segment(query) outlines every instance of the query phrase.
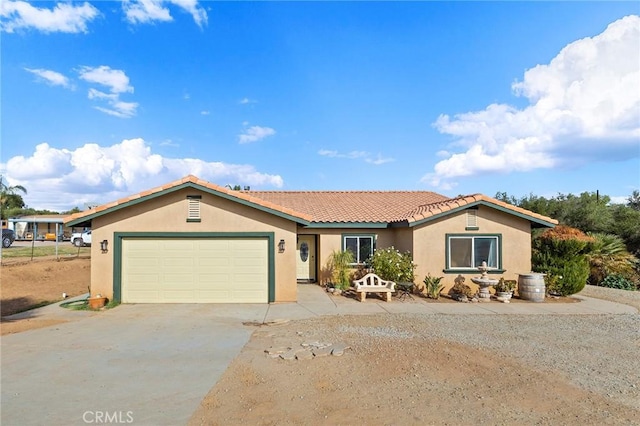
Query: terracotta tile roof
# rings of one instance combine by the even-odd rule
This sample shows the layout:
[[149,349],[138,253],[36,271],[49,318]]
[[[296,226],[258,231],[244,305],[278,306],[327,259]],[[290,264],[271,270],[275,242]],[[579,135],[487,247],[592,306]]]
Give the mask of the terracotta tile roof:
[[149,190],[66,217],[64,223],[87,217],[91,218],[101,213],[145,197],[165,191],[184,184],[191,183],[267,209],[309,222],[322,223],[389,223],[406,221],[412,223],[474,203],[482,202],[545,222],[557,224],[555,220],[486,196],[479,194],[451,198],[429,191],[237,191],[222,187],[190,175],[183,178]]
[[311,217],[304,213],[299,212],[285,206],[275,204],[263,199],[255,197],[246,192],[240,191],[236,191],[207,182],[192,175],[189,175],[183,178],[152,189],[141,192],[122,199],[98,206],[92,209],[70,215],[65,218],[65,223],[74,220],[80,219],[84,217],[91,216],[136,200],[145,197],[165,191],[184,184],[191,183],[210,189],[217,192],[226,194],[232,197],[269,209],[310,222]]
[[481,194],[473,194],[458,197],[435,203],[421,205],[407,213],[406,219],[410,223],[438,215],[473,203],[484,202],[508,210],[546,222],[558,224],[557,220],[538,214],[533,212]]
[[427,191],[250,191],[249,194],[275,204],[285,206],[296,211],[302,212],[312,217],[312,222],[342,223],[365,222],[394,222],[405,219],[407,213],[419,205],[436,203],[448,200],[448,197]]

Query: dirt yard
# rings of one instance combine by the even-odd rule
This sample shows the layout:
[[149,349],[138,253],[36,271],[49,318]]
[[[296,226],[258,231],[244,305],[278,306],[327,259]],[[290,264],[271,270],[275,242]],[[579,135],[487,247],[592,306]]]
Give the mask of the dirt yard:
[[9,321],[5,317],[22,311],[34,305],[43,305],[63,300],[61,293],[65,292],[70,297],[77,296],[88,292],[88,288],[90,281],[90,258],[77,257],[56,259],[51,257],[36,258],[32,261],[28,259],[4,259],[1,266],[0,283],[0,312],[3,318],[0,324],[0,335],[8,334],[53,325],[60,321],[40,320],[36,318]]
[[[472,425],[481,424],[504,425],[640,425],[640,362],[637,357],[639,316],[623,318],[618,325],[615,316],[594,316],[592,321],[581,316],[552,316],[532,322],[528,316],[446,315],[386,315],[382,316],[333,316],[258,328],[250,341],[206,397],[190,421],[190,425],[281,425],[285,424],[366,425]],[[330,355],[319,358],[286,360],[270,358],[264,351],[272,347],[301,348],[301,344],[316,341],[351,345],[340,357]],[[626,336],[609,336],[612,327],[625,330]]]

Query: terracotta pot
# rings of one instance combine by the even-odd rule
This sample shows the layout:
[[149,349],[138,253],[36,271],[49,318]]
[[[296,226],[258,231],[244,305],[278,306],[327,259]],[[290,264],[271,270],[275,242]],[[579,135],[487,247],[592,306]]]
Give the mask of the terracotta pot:
[[92,298],[88,298],[88,304],[90,309],[98,309],[102,308],[106,305],[107,301],[107,297],[94,297]]

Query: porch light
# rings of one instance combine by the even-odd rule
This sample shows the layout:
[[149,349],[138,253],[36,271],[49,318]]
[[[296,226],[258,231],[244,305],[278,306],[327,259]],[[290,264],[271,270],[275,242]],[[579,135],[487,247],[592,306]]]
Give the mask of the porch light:
[[285,240],[283,239],[281,239],[278,244],[278,249],[279,253],[283,253],[285,250]]
[[100,246],[102,253],[107,253],[108,251],[108,242],[106,239],[100,242]]

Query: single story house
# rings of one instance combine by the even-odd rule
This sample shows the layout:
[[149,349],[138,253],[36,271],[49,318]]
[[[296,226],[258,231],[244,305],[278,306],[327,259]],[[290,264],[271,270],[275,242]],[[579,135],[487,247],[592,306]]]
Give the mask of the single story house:
[[74,231],[74,229],[63,225],[65,219],[67,215],[57,214],[52,215],[34,215],[14,217],[8,219],[8,228],[14,230],[17,240],[41,240],[50,239],[55,240],[57,235],[59,241],[68,239]]
[[535,227],[552,227],[558,224],[555,220],[483,195],[474,195],[451,198],[428,191],[238,191],[219,186],[191,176],[67,217],[66,226],[90,226],[93,233],[91,268],[91,292],[126,303],[263,303],[296,301],[297,283],[325,281],[327,261],[334,250],[353,250],[357,263],[364,262],[374,249],[393,246],[403,252],[410,251],[416,264],[416,282],[420,283],[427,274],[446,277],[442,282],[450,287],[458,275],[471,277],[479,275],[477,267],[485,260],[493,273],[511,280],[531,269],[531,230]]

